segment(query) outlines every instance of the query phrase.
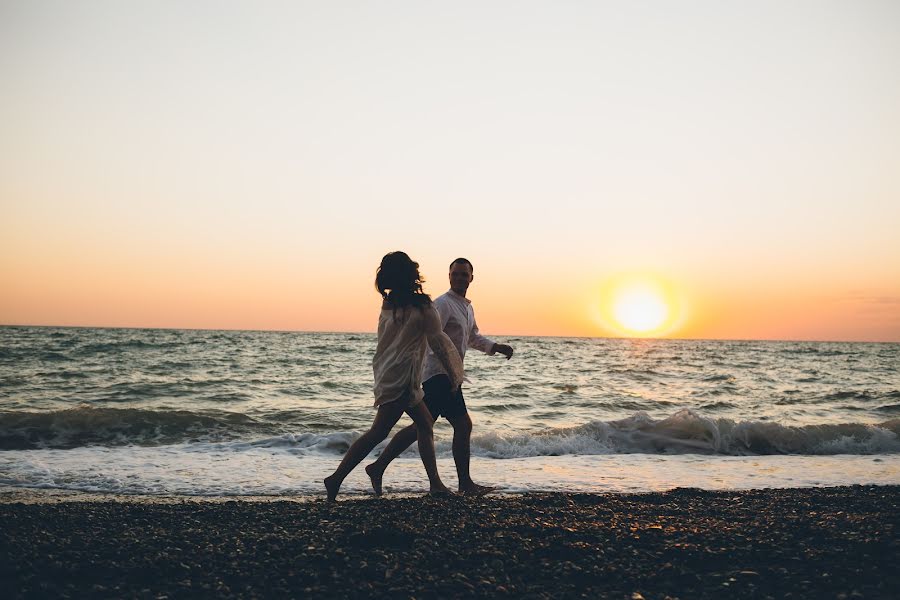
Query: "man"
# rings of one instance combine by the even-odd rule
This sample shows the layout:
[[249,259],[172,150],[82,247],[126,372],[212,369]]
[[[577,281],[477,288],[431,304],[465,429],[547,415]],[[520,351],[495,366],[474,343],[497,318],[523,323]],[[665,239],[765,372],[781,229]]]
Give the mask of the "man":
[[[467,494],[483,494],[494,488],[474,484],[469,472],[472,422],[468,414],[461,387],[452,390],[450,379],[433,353],[429,351],[425,361],[423,376],[424,401],[434,421],[442,415],[450,422],[454,430],[452,449],[458,475],[460,493]],[[471,303],[466,297],[467,289],[474,279],[472,263],[464,258],[458,258],[450,264],[449,277],[451,289],[434,300],[434,305],[440,315],[443,330],[453,342],[462,359],[468,346],[491,355],[499,353],[510,359],[513,354],[513,348],[504,344],[498,344],[479,334]],[[381,495],[383,474],[390,462],[408,448],[417,439],[416,427],[412,424],[396,434],[377,460],[365,468],[376,494]]]

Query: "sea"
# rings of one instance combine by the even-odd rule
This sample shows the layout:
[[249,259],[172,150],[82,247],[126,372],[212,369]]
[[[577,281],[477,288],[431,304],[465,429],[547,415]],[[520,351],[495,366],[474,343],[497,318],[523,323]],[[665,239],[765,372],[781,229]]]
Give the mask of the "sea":
[[[497,335],[492,337],[515,348],[512,360],[469,350],[464,391],[473,426],[471,471],[476,482],[496,487],[498,493],[549,492],[645,492],[687,487],[715,490],[900,483],[900,344],[523,337]],[[129,495],[323,497],[322,479],[332,472],[353,440],[369,427],[374,417],[371,361],[376,345],[375,334],[190,330],[27,327],[0,327],[0,490],[59,490]],[[383,482],[387,494],[419,494],[429,487],[415,444],[388,468]],[[439,471],[447,486],[456,486],[451,427],[441,418],[434,428]],[[372,493],[363,468],[365,462],[346,479],[341,493],[353,497]],[[404,415],[396,429],[411,421]]]

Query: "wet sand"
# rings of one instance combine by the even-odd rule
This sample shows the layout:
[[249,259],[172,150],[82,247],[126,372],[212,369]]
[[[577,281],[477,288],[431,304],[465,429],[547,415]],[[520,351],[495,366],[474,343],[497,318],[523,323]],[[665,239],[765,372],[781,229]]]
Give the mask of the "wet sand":
[[156,499],[7,494],[0,497],[0,587],[7,598],[96,597],[110,598],[345,597],[424,598],[428,597],[625,598],[900,598],[900,542],[898,538],[900,486],[855,486],[851,487],[713,492],[690,489],[634,495],[550,494],[440,499],[414,497],[348,498],[332,504],[321,501]]

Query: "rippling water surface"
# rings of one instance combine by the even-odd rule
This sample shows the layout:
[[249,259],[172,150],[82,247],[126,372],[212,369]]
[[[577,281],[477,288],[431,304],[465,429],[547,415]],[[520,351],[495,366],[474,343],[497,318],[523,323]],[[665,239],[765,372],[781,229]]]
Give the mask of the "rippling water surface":
[[[900,344],[577,339],[497,337],[516,348],[512,361],[471,351],[467,356],[466,399],[475,423],[473,472],[509,491],[536,489],[629,490],[694,485],[702,487],[743,487],[900,482]],[[281,494],[318,492],[320,476],[331,470],[354,438],[371,423],[373,335],[256,332],[0,327],[0,485],[98,490],[128,493]],[[388,474],[387,488],[401,491],[422,489],[425,479],[413,448]],[[441,470],[452,481],[451,429],[441,420],[435,430]],[[367,483],[353,474],[346,487],[363,492]]]

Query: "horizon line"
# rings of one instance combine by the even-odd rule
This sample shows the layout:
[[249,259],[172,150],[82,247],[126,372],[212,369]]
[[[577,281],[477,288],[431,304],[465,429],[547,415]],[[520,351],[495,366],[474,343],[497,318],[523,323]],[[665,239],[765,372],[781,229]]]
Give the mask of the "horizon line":
[[[807,339],[738,338],[713,338],[620,336],[560,335],[534,335],[500,333],[491,335],[497,337],[580,339],[671,341],[771,342],[788,343],[848,343],[871,344],[900,344],[900,340],[891,341],[861,340]],[[0,323],[0,328],[16,328],[98,329],[145,330],[156,331],[217,331],[240,332],[279,333],[327,334],[376,335],[375,331],[351,331],[347,330],[337,331],[290,329],[217,328],[193,327],[158,327],[89,325],[15,324]]]

